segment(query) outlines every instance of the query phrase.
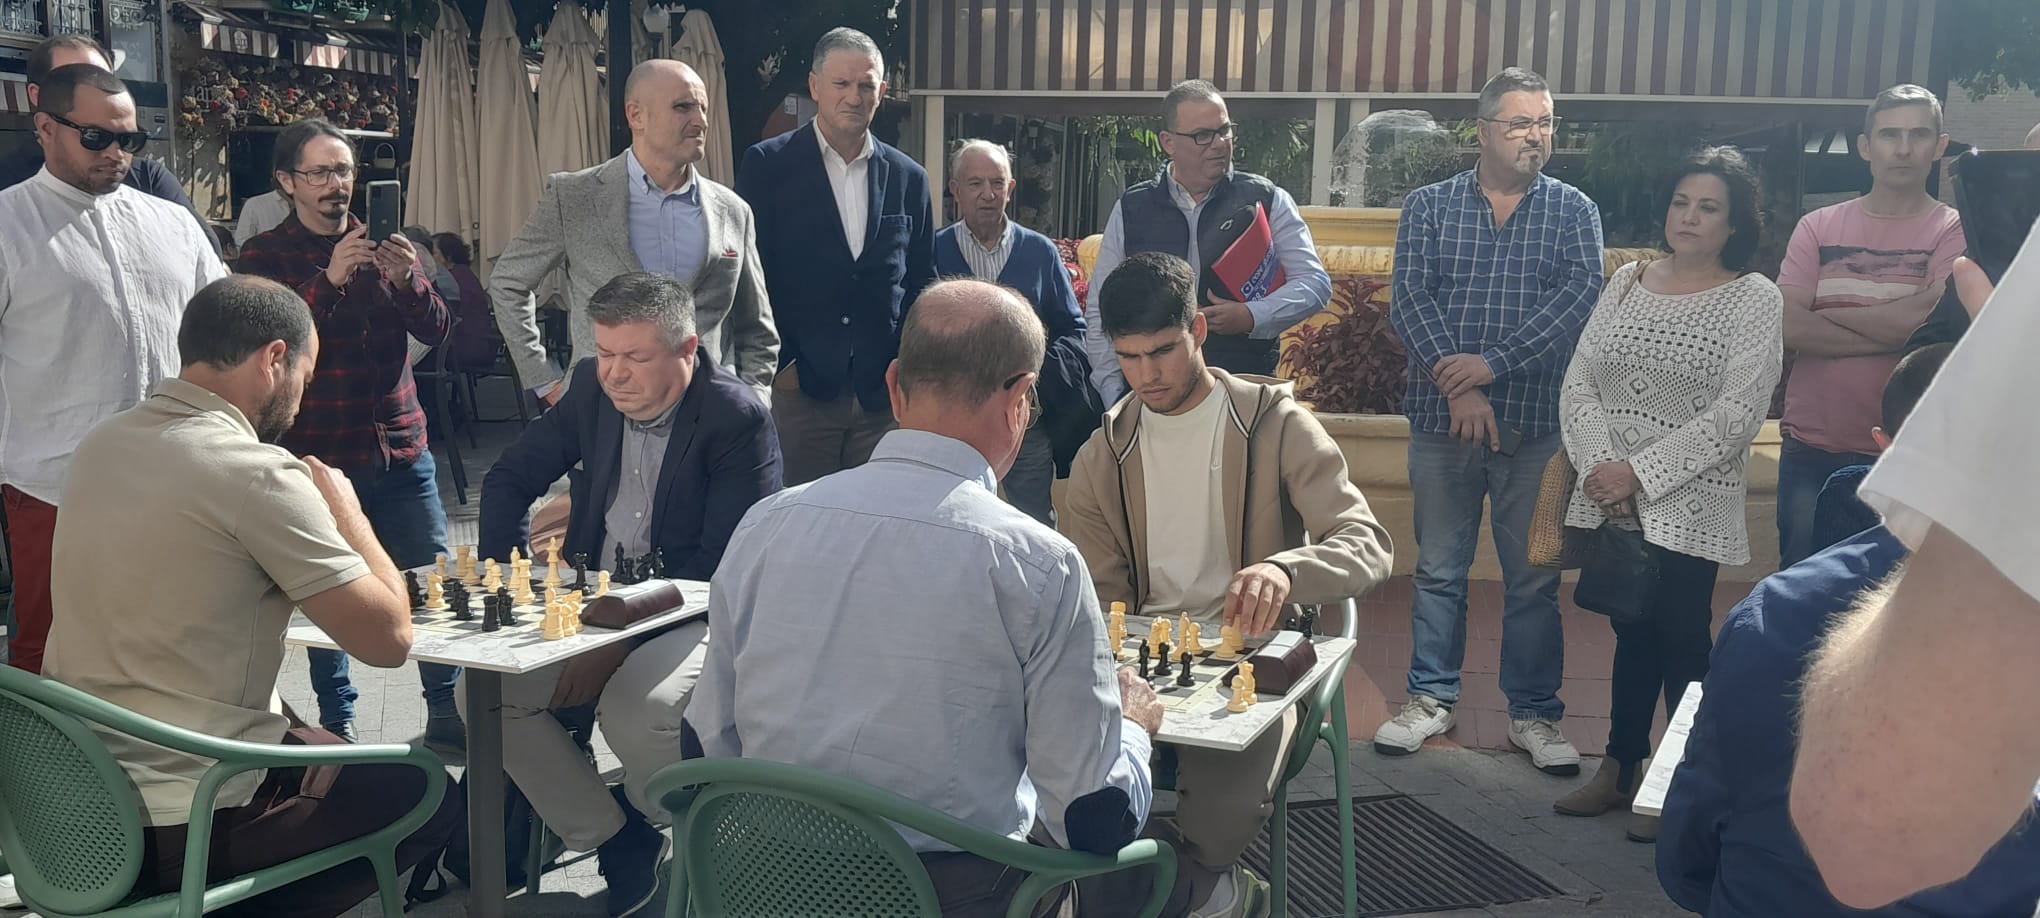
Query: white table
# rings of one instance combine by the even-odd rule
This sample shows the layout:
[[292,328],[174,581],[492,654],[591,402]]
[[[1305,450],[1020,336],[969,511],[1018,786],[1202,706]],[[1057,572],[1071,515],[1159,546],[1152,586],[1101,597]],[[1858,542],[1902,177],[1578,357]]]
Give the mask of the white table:
[[[1280,719],[1284,712],[1323,684],[1337,665],[1354,651],[1355,640],[1339,637],[1313,636],[1317,658],[1315,665],[1286,695],[1278,696],[1258,691],[1258,703],[1238,714],[1225,710],[1229,692],[1218,692],[1187,707],[1166,710],[1161,730],[1155,736],[1155,741],[1238,752],[1244,750]],[[1129,630],[1145,634],[1145,622],[1129,616]]]
[[[502,916],[507,892],[503,824],[505,777],[503,769],[501,675],[526,673],[569,660],[577,655],[654,630],[705,616],[710,585],[696,581],[676,581],[686,601],[677,609],[648,618],[620,631],[588,627],[580,633],[558,640],[544,640],[537,631],[537,615],[522,614],[525,624],[508,630],[485,632],[478,629],[447,630],[443,625],[416,627],[409,659],[459,666],[466,671],[461,680],[468,699],[467,737],[468,813],[471,851],[469,915],[478,918]],[[295,613],[284,638],[288,644],[338,650],[342,649],[301,613]],[[611,594],[626,596],[646,585],[612,587]]]
[[1682,761],[1687,740],[1702,697],[1702,683],[1694,682],[1689,684],[1641,783],[1633,803],[1633,811],[1642,815],[1659,816],[1676,768]]

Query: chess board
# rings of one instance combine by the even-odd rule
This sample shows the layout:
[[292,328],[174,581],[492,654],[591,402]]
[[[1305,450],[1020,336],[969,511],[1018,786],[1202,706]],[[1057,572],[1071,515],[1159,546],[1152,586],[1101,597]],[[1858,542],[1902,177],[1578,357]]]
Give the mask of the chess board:
[[[1150,675],[1149,682],[1167,713],[1207,709],[1214,702],[1221,707],[1230,697],[1230,688],[1223,684],[1227,675],[1258,648],[1258,642],[1249,641],[1239,656],[1227,659],[1216,656],[1218,641],[1203,639],[1204,652],[1191,657],[1191,686],[1178,685],[1181,652],[1172,645],[1170,669],[1167,676]],[[1127,620],[1129,633],[1123,642],[1118,663],[1138,667],[1139,649],[1149,634],[1148,620],[1129,616]],[[1272,699],[1266,692],[1259,692],[1259,702],[1266,703]],[[1159,667],[1159,661],[1150,661],[1150,673]]]
[[[413,628],[448,634],[478,634],[484,632],[482,596],[484,591],[479,585],[471,588],[471,620],[460,620],[452,608],[432,610],[415,603],[411,610]],[[512,626],[497,629],[495,634],[515,635],[527,632],[538,634],[545,613],[544,602],[543,568],[535,568],[532,583],[533,601],[512,606],[518,621]],[[574,575],[569,571],[559,589],[560,595],[565,596],[572,590]],[[591,599],[598,572],[591,570],[588,574],[588,588],[582,595]],[[437,567],[427,565],[414,571],[421,580]],[[611,593],[618,593],[626,588],[620,585],[611,587]]]

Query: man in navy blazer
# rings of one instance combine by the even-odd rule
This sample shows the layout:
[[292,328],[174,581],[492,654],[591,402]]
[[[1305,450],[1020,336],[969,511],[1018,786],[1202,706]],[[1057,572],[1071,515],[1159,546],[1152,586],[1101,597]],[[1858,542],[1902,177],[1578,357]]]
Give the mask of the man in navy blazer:
[[[586,307],[593,329],[595,359],[581,361],[560,402],[526,429],[483,479],[479,548],[483,557],[504,560],[513,546],[527,550],[527,513],[554,482],[574,469],[565,555],[587,554],[592,569],[613,558],[618,546],[632,559],[659,549],[671,577],[707,581],[740,520],[755,502],[781,489],[780,455],[774,427],[756,389],[713,361],[700,345],[689,286],[664,275],[639,272],[617,276],[595,292]],[[645,783],[658,768],[677,760],[680,718],[704,659],[705,623],[691,622],[639,642],[619,642],[562,664],[503,680],[505,767],[547,825],[575,850],[597,850],[609,888],[609,914],[630,915],[654,897],[666,842],[647,817],[663,816],[644,798]],[[552,713],[598,700],[602,728],[625,771],[625,784],[611,790]]]
[[934,225],[926,172],[908,156],[872,137],[868,129],[884,91],[882,53],[868,35],[840,27],[824,35],[815,50],[808,87],[820,110],[812,123],[749,148],[738,170],[736,190],[752,208],[763,270],[781,338],[778,374],[773,384],[772,409],[783,449],[787,485],[801,484],[866,461],[881,436],[894,426],[884,375],[897,352],[904,311],[934,278]]

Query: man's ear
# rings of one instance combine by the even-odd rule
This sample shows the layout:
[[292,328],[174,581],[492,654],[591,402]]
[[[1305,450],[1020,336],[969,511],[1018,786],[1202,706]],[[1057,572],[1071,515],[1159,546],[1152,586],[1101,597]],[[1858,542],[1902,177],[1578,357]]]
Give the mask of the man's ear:
[[1190,331],[1194,342],[1200,349],[1205,343],[1208,333],[1208,324],[1205,316],[1201,310],[1194,313]]
[[1884,431],[1883,427],[1873,427],[1871,434],[1874,441],[1882,452],[1891,448],[1893,441],[1892,437]]

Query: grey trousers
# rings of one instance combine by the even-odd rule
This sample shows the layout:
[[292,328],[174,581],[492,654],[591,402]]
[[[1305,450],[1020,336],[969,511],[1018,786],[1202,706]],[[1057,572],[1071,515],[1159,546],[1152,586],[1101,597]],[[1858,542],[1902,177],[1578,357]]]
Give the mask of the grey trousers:
[[882,437],[897,425],[890,412],[868,412],[854,395],[845,394],[824,403],[799,392],[795,368],[782,369],[770,400],[781,452],[784,484],[790,488],[866,462]]
[[[548,707],[566,663],[503,678],[503,726],[505,769],[546,825],[574,851],[593,851],[624,825],[625,817],[602,778]],[[645,798],[646,783],[657,770],[680,760],[681,716],[704,666],[708,638],[706,622],[692,621],[652,640],[634,650],[605,686],[598,705],[598,725],[625,772],[624,788],[631,803],[655,823],[671,818]],[[466,693],[458,695],[465,717]]]

